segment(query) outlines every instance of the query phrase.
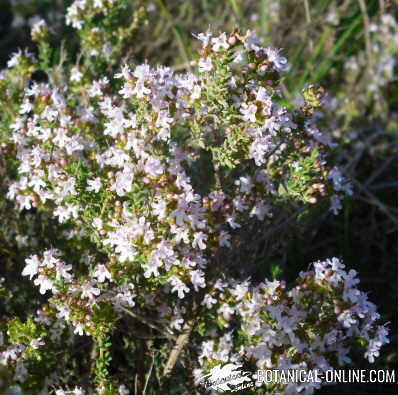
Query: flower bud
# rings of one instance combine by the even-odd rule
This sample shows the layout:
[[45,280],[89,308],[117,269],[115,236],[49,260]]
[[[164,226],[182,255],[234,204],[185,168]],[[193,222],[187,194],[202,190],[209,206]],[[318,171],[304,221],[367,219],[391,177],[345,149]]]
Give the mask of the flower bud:
[[228,38],[228,44],[232,46],[236,44],[237,40],[235,36],[232,36]]

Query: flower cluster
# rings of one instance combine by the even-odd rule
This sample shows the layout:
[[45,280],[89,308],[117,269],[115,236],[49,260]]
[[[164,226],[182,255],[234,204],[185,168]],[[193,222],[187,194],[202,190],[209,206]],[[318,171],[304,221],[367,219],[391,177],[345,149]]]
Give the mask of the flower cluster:
[[[363,81],[361,81],[361,85],[365,83],[369,84],[369,92],[373,94],[375,101],[383,101],[383,91],[394,78],[394,70],[397,65],[397,51],[395,43],[398,41],[398,25],[393,15],[385,13],[375,17],[369,27],[369,38],[371,45],[367,48],[367,52],[361,52],[356,56],[352,56],[347,59],[345,66],[347,73],[347,80],[350,82],[359,78],[363,70],[367,68]],[[365,101],[367,97],[361,97],[361,100]]]
[[[68,8],[66,14],[66,24],[75,28],[79,33],[81,38],[82,52],[89,57],[87,58],[100,56],[105,58],[108,64],[117,64],[121,57],[125,55],[123,52],[128,46],[134,43],[134,33],[141,25],[145,24],[146,18],[145,0],[138,2],[128,2],[120,0],[75,0]],[[113,27],[116,19],[119,25],[117,31]]]
[[[217,310],[220,324],[225,333],[222,337],[215,328],[209,339],[202,343],[199,361],[203,368],[196,370],[196,375],[200,377],[204,371],[217,364],[231,361],[248,366],[255,364],[253,370],[264,369],[293,370],[297,369],[316,370],[324,372],[337,366],[343,366],[352,362],[350,358],[350,348],[356,343],[365,347],[364,357],[373,363],[382,345],[388,343],[388,328],[376,324],[380,317],[374,304],[368,300],[367,295],[356,287],[359,282],[355,270],[346,271],[343,264],[336,258],[315,262],[310,271],[301,273],[294,288],[287,290],[284,281],[265,281],[252,288],[248,283],[220,284],[212,295],[208,294],[205,300],[208,308],[213,308],[209,300],[224,299],[224,304]],[[278,383],[269,383],[269,390],[291,393],[303,391],[311,393],[322,384],[315,383],[292,383],[285,385]],[[239,330],[235,325],[239,321]]]
[[[0,361],[15,372],[14,379],[29,388],[50,387],[57,393],[84,393],[80,385],[71,390],[62,390],[61,370],[54,367],[55,355],[64,342],[71,344],[81,336],[91,336],[93,343],[95,387],[99,394],[128,393],[120,378],[110,378],[111,334],[126,317],[132,317],[134,342],[154,333],[162,340],[175,341],[195,320],[196,328],[190,327],[195,344],[199,345],[205,332],[217,335],[217,327],[236,331],[203,344],[198,363],[204,368],[215,361],[246,360],[258,366],[303,364],[323,369],[334,364],[329,354],[342,363],[348,362],[349,338],[361,338],[367,345],[366,357],[372,362],[387,340],[387,330],[374,324],[378,317],[375,308],[355,286],[358,280],[336,260],[315,264],[312,272],[300,274],[297,287],[285,292],[283,282],[267,281],[254,288],[253,281],[235,281],[230,252],[240,247],[242,237],[261,224],[270,228],[304,210],[324,204],[337,214],[344,195],[352,193],[350,185],[333,161],[334,142],[318,128],[316,113],[324,101],[323,88],[309,85],[303,89],[296,107],[288,107],[283,100],[280,76],[290,67],[279,49],[263,47],[252,31],[213,35],[209,32],[196,35],[201,42],[196,72],[175,73],[169,67],[125,64],[115,75],[88,66],[93,55],[106,52],[104,41],[112,47],[112,30],[108,20],[123,10],[124,2],[77,0],[69,9],[66,22],[86,33],[82,63],[55,69],[47,68],[48,82],[30,80],[33,71],[48,64],[42,52],[37,63],[29,53],[20,52],[11,59],[0,83],[0,93],[10,94],[6,82],[24,75],[23,88],[15,93],[18,109],[11,111],[7,154],[15,169],[15,180],[10,184],[7,196],[22,212],[38,209],[68,227],[67,239],[84,239],[96,253],[79,252],[80,258],[69,257],[63,249],[49,249],[27,258],[22,274],[34,282],[46,302],[26,324],[11,319],[0,353]],[[29,381],[38,361],[53,373],[42,383]],[[31,34],[38,40],[45,40],[48,28],[40,22]],[[109,54],[108,64],[114,65],[119,56]],[[91,25],[97,17],[102,20],[96,31]],[[48,54],[51,48],[43,44],[38,48]],[[315,325],[321,316],[323,325]],[[161,345],[167,351],[168,342]]]
[[[312,109],[322,97],[312,85],[303,94],[307,100],[302,108],[293,112],[277,104],[279,72],[286,69],[286,62],[275,49],[260,47],[251,32],[244,36],[236,34],[213,37],[208,33],[198,37],[204,42],[199,63],[211,64],[211,69],[199,75],[187,74],[177,75],[165,67],[151,68],[146,63],[132,70],[126,65],[116,77],[122,80],[121,88],[114,94],[109,80],[105,77],[87,86],[87,102],[71,107],[67,103],[76,96],[74,78],[70,76],[70,88],[36,83],[26,89],[19,116],[11,126],[17,151],[19,180],[11,185],[8,195],[23,209],[44,205],[51,209],[61,223],[68,221],[80,222],[97,236],[97,240],[117,261],[121,270],[139,260],[144,278],[164,278],[181,299],[193,288],[203,287],[207,262],[217,249],[230,247],[232,236],[253,219],[265,221],[283,201],[286,210],[287,201],[313,203],[332,192],[332,203],[348,188],[337,167],[328,169],[326,149],[318,135],[313,133]],[[203,149],[210,151],[215,160],[214,185],[209,193],[198,188],[195,171],[203,162]],[[247,169],[234,176],[239,166]]]

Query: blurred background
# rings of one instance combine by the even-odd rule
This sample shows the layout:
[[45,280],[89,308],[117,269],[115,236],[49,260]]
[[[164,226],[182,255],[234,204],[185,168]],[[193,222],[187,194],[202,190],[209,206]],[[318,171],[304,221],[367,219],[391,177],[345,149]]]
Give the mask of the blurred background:
[[[272,274],[292,279],[312,261],[333,256],[341,257],[348,268],[357,269],[363,289],[369,293],[370,300],[377,304],[385,322],[390,322],[391,341],[373,367],[380,369],[395,369],[398,378],[398,295],[398,1],[390,0],[183,0],[131,1],[132,5],[140,11],[142,22],[127,46],[126,57],[130,57],[137,63],[166,64],[179,71],[188,70],[197,56],[198,41],[191,35],[210,29],[214,32],[230,31],[236,28],[255,30],[265,44],[283,48],[283,54],[289,59],[290,67],[282,83],[287,101],[292,101],[305,84],[310,82],[320,84],[329,93],[326,109],[320,116],[325,130],[329,130],[341,147],[335,155],[354,185],[354,195],[345,200],[342,212],[337,216],[321,211],[298,231],[290,232],[286,229],[286,238],[277,241],[280,245],[268,249],[267,262],[271,262]],[[0,70],[6,66],[11,54],[26,47],[35,52],[35,43],[31,40],[30,27],[40,19],[45,19],[50,29],[54,45],[65,43],[71,48],[75,45],[74,30],[65,25],[65,12],[72,1],[54,0],[0,0]],[[0,257],[2,265],[9,265],[25,253],[23,240],[13,237],[22,226],[28,227],[30,233],[49,232],[33,222],[33,218],[9,214],[9,203],[1,198],[0,206],[3,228],[0,232]],[[319,393],[397,393],[396,386],[373,384],[360,385],[346,384],[322,389]],[[364,362],[356,363],[356,368],[374,368]]]

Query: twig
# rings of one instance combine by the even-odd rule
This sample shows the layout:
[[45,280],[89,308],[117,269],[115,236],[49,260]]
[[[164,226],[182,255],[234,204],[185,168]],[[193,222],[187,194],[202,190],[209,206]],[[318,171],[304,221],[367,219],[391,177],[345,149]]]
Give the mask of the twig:
[[371,77],[371,69],[373,62],[372,56],[372,52],[370,36],[370,24],[369,17],[367,11],[366,5],[364,0],[358,0],[359,6],[361,11],[363,15],[365,35],[365,42],[366,52],[368,60],[368,69],[369,77]]
[[384,189],[389,188],[398,188],[398,181],[394,181],[392,182],[388,182],[376,184],[369,186],[369,189],[374,190]]
[[286,225],[291,221],[295,219],[298,215],[305,211],[308,207],[308,205],[304,205],[306,206],[301,207],[298,209],[292,214],[287,218],[283,220],[276,225],[269,231],[267,232],[261,240],[265,240],[272,235],[278,230],[282,228]]
[[[307,28],[311,26],[311,15],[310,11],[309,4],[308,0],[304,0],[305,13],[306,15]],[[309,39],[309,48],[312,53],[313,50],[313,40],[311,39]]]
[[167,332],[153,323],[143,316],[128,309],[122,306],[120,306],[121,309],[128,314],[134,318],[142,322],[147,325],[151,328],[159,332],[167,338],[172,340],[176,340],[175,336]]
[[370,203],[375,205],[376,206],[396,225],[398,225],[398,218],[394,215],[391,212],[386,205],[382,202],[371,192],[361,183],[355,179],[352,179],[352,180],[358,188],[370,198]]
[[196,317],[193,317],[186,321],[184,325],[181,333],[178,337],[174,346],[170,354],[164,369],[163,372],[163,378],[169,378],[176,363],[182,351],[188,342],[191,333],[193,329],[194,325],[196,321]]
[[354,158],[345,166],[345,170],[347,173],[351,173],[355,169],[358,164],[364,153],[369,147],[373,142],[375,140],[379,137],[384,136],[392,135],[392,133],[388,131],[380,130],[378,130],[378,131],[367,138],[363,144],[363,146],[358,151]]
[[379,0],[380,11],[380,15],[383,15],[385,11],[385,4],[384,0]]
[[371,186],[369,185],[385,170],[394,159],[398,158],[398,154],[396,154],[386,159],[383,164],[376,169],[370,176],[366,182],[364,184],[365,187]]
[[138,374],[135,374],[134,385],[134,394],[138,394]]
[[103,216],[104,213],[110,199],[110,195],[107,195],[103,204],[101,211],[100,216]]
[[152,353],[152,361],[148,374],[147,373],[145,384],[143,390],[143,395],[145,395],[148,383],[152,372],[155,360],[155,353]]

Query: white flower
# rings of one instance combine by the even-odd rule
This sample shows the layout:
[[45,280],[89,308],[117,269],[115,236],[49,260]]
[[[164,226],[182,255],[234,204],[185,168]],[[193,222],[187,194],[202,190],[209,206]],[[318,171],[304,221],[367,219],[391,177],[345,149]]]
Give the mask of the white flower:
[[176,276],[172,276],[169,280],[171,283],[173,287],[172,288],[172,292],[177,292],[178,296],[180,299],[184,298],[185,294],[189,292],[189,288],[178,278]]
[[243,176],[242,176],[239,178],[240,179],[235,181],[235,185],[239,186],[240,188],[240,192],[245,193],[250,193],[254,185],[250,176],[245,177]]
[[198,64],[199,72],[202,72],[200,73],[211,71],[213,67],[212,61],[210,57],[206,57],[208,58],[200,58]]
[[245,65],[247,64],[247,60],[246,53],[245,51],[238,51],[237,50],[236,55],[233,61],[241,65]]
[[97,230],[101,230],[103,226],[103,222],[101,218],[97,217],[93,219],[93,225]]
[[62,223],[66,222],[68,219],[72,218],[76,219],[78,217],[78,213],[79,209],[78,207],[71,204],[67,204],[64,206],[59,206],[55,209],[54,213],[58,218],[59,222]]
[[38,291],[42,294],[45,294],[48,290],[52,290],[53,286],[53,281],[46,276],[44,275],[40,275],[34,280],[34,284],[37,286],[40,286],[40,290]]
[[203,47],[207,47],[210,43],[212,35],[212,33],[208,31],[208,32],[205,33],[193,34],[193,36],[202,42]]
[[256,165],[259,166],[263,165],[265,162],[265,157],[268,152],[272,151],[273,146],[274,148],[274,144],[272,141],[272,137],[270,136],[266,136],[263,138],[255,138],[249,149],[251,157],[254,159]]
[[30,346],[34,349],[38,349],[40,346],[45,344],[44,341],[43,342],[41,338],[37,338],[39,339],[32,339],[30,343]]
[[222,49],[227,50],[229,47],[228,40],[227,42],[227,37],[226,33],[222,33],[220,36],[212,38],[211,40],[212,44],[212,47],[213,51],[218,52],[222,50]]
[[252,122],[256,122],[256,113],[258,109],[256,105],[255,104],[251,104],[249,105],[245,103],[243,103],[241,108],[240,111],[242,114],[244,116],[241,118],[245,121]]
[[124,384],[120,385],[118,389],[119,395],[129,395],[130,393],[130,392]]
[[94,277],[97,278],[98,282],[102,283],[103,282],[107,279],[111,280],[112,278],[111,274],[103,264],[101,264],[97,266],[93,274]]
[[270,213],[271,206],[263,203],[261,201],[255,204],[250,212],[250,215],[251,217],[255,215],[260,221],[263,221],[265,216]]
[[79,70],[77,66],[76,66],[71,69],[71,74],[70,79],[71,81],[80,82],[82,78],[83,75]]
[[124,170],[116,173],[116,182],[111,186],[111,190],[116,192],[118,196],[124,196],[126,193],[131,192],[134,178],[134,174],[132,166],[128,166],[126,163]]
[[84,298],[92,299],[100,294],[100,289],[99,289],[95,287],[94,288],[95,282],[86,282],[81,285],[81,297]]
[[84,395],[85,393],[85,391],[80,387],[75,387],[74,392],[73,391],[74,395]]
[[157,176],[163,174],[164,170],[164,169],[159,159],[156,158],[152,156],[150,156],[146,161],[144,168],[144,171],[149,175],[153,176]]
[[352,186],[348,180],[342,175],[340,169],[336,167],[335,167],[331,169],[329,173],[328,178],[332,180],[334,188],[336,192],[342,191],[348,194],[348,195],[352,195],[353,191],[352,190]]
[[43,256],[42,265],[47,267],[48,268],[52,268],[59,262],[58,255],[59,257],[59,253],[58,250],[54,249],[50,249],[45,251],[44,250]]
[[349,328],[354,325],[357,324],[357,320],[354,317],[350,310],[346,310],[343,312],[337,317],[338,321],[342,323],[344,327]]
[[60,319],[69,320],[71,311],[71,308],[67,305],[59,306],[61,305],[56,305],[56,307],[58,311],[56,315],[56,317]]
[[173,329],[177,330],[181,330],[182,324],[184,323],[184,319],[179,316],[174,316],[171,321],[170,323],[170,327]]
[[79,334],[77,335],[83,336],[84,334],[84,327],[81,323],[77,322],[73,322],[74,327],[75,325],[74,334]]
[[220,246],[231,247],[231,241],[230,243],[231,236],[228,232],[223,230],[223,231],[220,232],[219,239],[219,244]]
[[272,281],[266,281],[266,288],[267,290],[271,295],[275,293],[276,289],[277,290],[281,283],[277,280],[276,279],[271,282]]
[[270,61],[273,62],[275,70],[281,72],[282,72],[286,71],[289,67],[289,66],[285,57],[280,56],[279,52],[280,50],[273,48],[269,47],[264,49]]
[[220,315],[221,312],[224,318],[224,319],[228,320],[234,312],[234,309],[227,303],[223,303],[217,311]]
[[248,293],[249,283],[247,282],[242,282],[244,283],[239,283],[235,285],[231,291],[231,293],[238,299],[236,300],[240,300]]
[[28,101],[30,100],[25,100],[21,105],[20,107],[19,114],[21,114],[21,115],[29,113],[33,108],[33,105]]
[[72,277],[73,277],[72,274],[68,273],[72,268],[72,265],[68,265],[63,262],[59,260],[58,260],[56,264],[56,278],[59,279],[63,278],[68,281],[71,281]]
[[152,276],[152,275],[156,277],[157,275],[158,277],[159,273],[158,269],[162,266],[162,262],[158,261],[160,260],[153,259],[148,262],[148,263],[145,267],[145,272],[144,274],[145,278],[148,278]]
[[102,187],[102,183],[100,177],[96,177],[95,179],[87,181],[88,185],[86,188],[87,191],[93,191],[97,193],[98,193],[101,187]]
[[40,19],[37,22],[36,21],[32,27],[31,32],[32,36],[36,35],[38,34],[45,29],[46,29],[47,25],[45,21],[46,20]]
[[131,283],[128,284],[123,286],[119,286],[120,293],[119,291],[115,297],[114,296],[113,302],[116,307],[119,307],[123,305],[130,307],[134,307],[135,303],[134,298],[137,296],[134,292],[134,285]]
[[29,195],[18,195],[16,199],[19,205],[21,210],[23,209],[30,210],[32,206],[33,198],[33,196]]
[[22,274],[24,276],[28,276],[31,280],[34,275],[38,274],[39,268],[41,264],[41,263],[37,255],[33,255],[25,260],[26,264],[25,268],[23,269]]
[[13,53],[11,57],[7,63],[7,65],[10,69],[11,68],[15,66],[19,63],[22,56],[22,52],[19,48],[18,52],[14,53]]
[[189,242],[189,229],[184,227],[179,227],[174,224],[172,224],[170,229],[173,234],[175,234],[174,240],[178,245],[182,241],[186,244],[190,243]]
[[218,302],[217,301],[217,300],[210,295],[211,294],[206,294],[203,300],[202,305],[207,305],[205,306],[209,309]]
[[257,44],[260,44],[260,40],[258,36],[253,32],[255,31],[247,30],[245,43],[244,44],[246,49],[250,51],[253,50],[257,51],[256,50],[260,49],[259,45]]
[[226,217],[226,221],[233,229],[240,228],[241,226],[240,224],[236,222],[236,216],[237,215],[233,214]]
[[194,286],[195,291],[198,291],[199,287],[202,288],[206,287],[205,286],[205,282],[204,273],[202,270],[193,270],[195,271],[191,271],[190,276],[191,274],[191,281]]
[[245,211],[248,207],[246,203],[246,200],[241,197],[238,197],[233,200],[233,205],[236,209],[237,211],[241,212]]
[[208,237],[205,233],[201,232],[198,232],[194,234],[194,239],[192,243],[192,247],[201,249],[202,250],[206,248],[206,244],[205,241],[206,241]]
[[342,197],[338,195],[332,195],[331,200],[331,204],[330,209],[333,213],[333,214],[337,215],[338,213],[342,208]]
[[152,214],[156,216],[160,219],[162,219],[166,217],[166,212],[167,204],[164,200],[160,199],[159,201],[155,202],[152,203]]

